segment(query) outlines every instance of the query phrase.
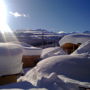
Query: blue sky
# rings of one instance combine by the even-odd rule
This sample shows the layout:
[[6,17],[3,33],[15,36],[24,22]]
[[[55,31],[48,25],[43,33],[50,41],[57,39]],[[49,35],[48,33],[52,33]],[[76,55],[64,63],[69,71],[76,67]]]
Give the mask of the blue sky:
[[73,32],[77,31],[78,32],[82,32],[88,30],[90,30],[90,0],[5,0],[6,6],[7,4],[8,12],[8,24],[13,30],[20,29],[46,29],[50,31],[54,31],[58,32],[60,31],[69,32]]

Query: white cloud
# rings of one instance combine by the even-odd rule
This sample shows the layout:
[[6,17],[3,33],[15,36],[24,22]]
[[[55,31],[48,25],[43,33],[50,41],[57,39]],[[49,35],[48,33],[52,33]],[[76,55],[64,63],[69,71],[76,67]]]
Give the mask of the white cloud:
[[18,17],[27,17],[29,16],[23,13],[15,12],[9,12],[9,14],[17,18]]

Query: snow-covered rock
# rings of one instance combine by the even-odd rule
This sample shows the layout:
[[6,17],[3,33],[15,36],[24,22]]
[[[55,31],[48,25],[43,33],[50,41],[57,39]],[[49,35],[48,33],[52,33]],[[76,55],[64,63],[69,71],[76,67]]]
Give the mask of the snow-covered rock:
[[66,54],[63,50],[62,48],[58,47],[48,47],[50,48],[46,48],[42,50],[41,58],[43,59],[48,57],[60,55],[65,55]]
[[64,43],[75,43],[73,44],[83,43],[89,40],[90,40],[90,34],[69,34],[71,35],[67,35],[62,38],[59,42],[59,43],[61,47]]
[[22,70],[22,59],[23,51],[21,46],[17,44],[11,43],[0,43],[0,76],[7,75],[16,74],[21,72]]

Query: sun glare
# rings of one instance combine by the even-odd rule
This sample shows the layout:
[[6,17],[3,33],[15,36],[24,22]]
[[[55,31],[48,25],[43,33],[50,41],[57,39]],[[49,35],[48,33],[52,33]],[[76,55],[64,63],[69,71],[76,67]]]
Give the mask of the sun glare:
[[10,30],[7,24],[7,9],[4,3],[4,0],[0,0],[0,30],[2,33],[7,32],[11,31]]
[[10,28],[7,23],[7,8],[4,2],[4,0],[0,0],[0,31],[3,36],[3,37],[6,42],[8,37],[10,37],[6,35],[6,33],[10,33],[8,34],[11,35],[14,41],[15,40],[16,41],[17,40],[15,36]]
[[7,19],[7,9],[5,5],[3,0],[0,0],[0,24],[6,23]]

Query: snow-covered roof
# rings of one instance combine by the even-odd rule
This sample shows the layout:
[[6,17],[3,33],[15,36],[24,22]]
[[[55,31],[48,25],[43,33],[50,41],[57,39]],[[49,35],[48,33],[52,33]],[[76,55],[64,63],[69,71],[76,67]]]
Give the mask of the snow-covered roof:
[[11,43],[0,43],[0,76],[7,75],[16,74],[21,72],[22,70],[22,59],[23,51],[21,46],[17,44]]
[[89,40],[90,40],[90,34],[69,34],[71,35],[67,35],[62,38],[59,42],[60,46],[64,44],[65,43],[73,43],[75,44],[79,43],[83,43]]
[[0,56],[4,56],[7,55],[5,56],[12,55],[16,55],[22,52],[23,51],[21,45],[20,45],[13,43],[0,43]]
[[15,42],[13,43],[18,44],[22,46],[23,50],[23,55],[41,55],[42,49],[43,48],[38,48],[28,44],[23,42]]
[[23,54],[24,55],[31,55],[29,56],[36,55],[41,55],[42,51],[42,48],[32,47],[23,47],[24,50],[22,51],[24,51]]

